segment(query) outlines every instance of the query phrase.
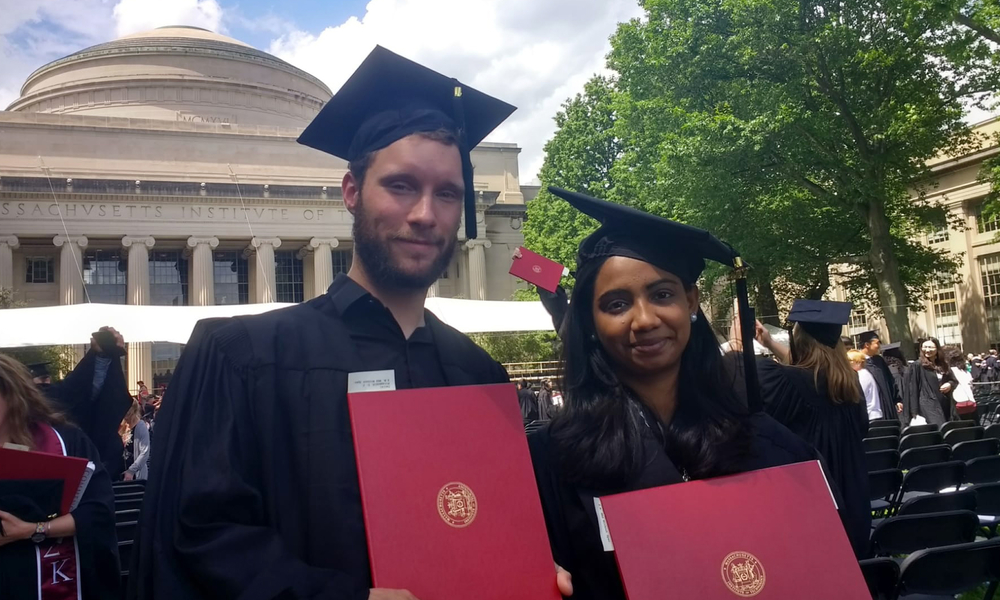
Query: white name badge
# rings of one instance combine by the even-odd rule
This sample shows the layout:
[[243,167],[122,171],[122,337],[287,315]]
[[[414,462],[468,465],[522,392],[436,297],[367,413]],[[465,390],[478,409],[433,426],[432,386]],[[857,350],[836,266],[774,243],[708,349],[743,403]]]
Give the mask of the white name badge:
[[380,371],[371,371],[350,373],[348,381],[348,393],[376,392],[377,391],[396,391],[394,370],[382,370]]

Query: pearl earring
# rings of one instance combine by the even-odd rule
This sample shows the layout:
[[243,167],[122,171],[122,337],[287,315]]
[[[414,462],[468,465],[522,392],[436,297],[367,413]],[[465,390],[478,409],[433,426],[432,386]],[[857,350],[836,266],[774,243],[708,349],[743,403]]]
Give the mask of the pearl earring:
[[692,324],[696,323],[698,320],[698,316],[697,314],[693,314],[690,316],[690,320]]

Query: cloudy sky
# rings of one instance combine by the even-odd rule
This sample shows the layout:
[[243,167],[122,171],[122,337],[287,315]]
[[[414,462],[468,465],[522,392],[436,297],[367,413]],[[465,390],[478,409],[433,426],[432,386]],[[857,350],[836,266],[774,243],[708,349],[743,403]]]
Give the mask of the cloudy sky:
[[553,117],[565,99],[581,91],[585,81],[602,68],[616,24],[642,14],[635,0],[322,0],[296,0],[289,2],[258,0],[3,0],[0,12],[0,110],[17,98],[25,78],[37,67],[85,47],[131,33],[174,24],[198,26],[229,35],[278,56],[315,75],[335,91],[376,44],[380,44],[518,106],[518,112],[488,139],[516,143],[523,148],[520,162],[522,182],[533,180],[542,163],[542,147],[554,130]]

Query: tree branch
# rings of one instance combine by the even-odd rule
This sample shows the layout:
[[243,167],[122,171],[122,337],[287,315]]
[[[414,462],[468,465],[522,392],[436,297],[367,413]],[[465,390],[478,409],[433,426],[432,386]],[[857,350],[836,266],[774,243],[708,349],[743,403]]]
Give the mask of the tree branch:
[[997,44],[1000,44],[1000,33],[984,25],[973,20],[973,19],[957,10],[954,21],[974,31],[983,37]]

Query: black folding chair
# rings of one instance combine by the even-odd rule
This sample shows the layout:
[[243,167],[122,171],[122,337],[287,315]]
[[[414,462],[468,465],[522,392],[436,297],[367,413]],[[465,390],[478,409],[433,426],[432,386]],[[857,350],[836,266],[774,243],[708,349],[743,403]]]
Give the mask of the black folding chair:
[[126,522],[116,522],[116,533],[119,544],[124,541],[134,541],[137,525],[137,521],[128,521]]
[[114,493],[114,498],[117,500],[142,499],[144,495],[144,491],[136,491],[130,492]]
[[952,488],[958,489],[962,482],[965,463],[957,460],[948,462],[919,466],[909,471],[904,477],[896,497],[892,505],[898,508],[908,493],[918,492],[927,493],[935,493]]
[[898,516],[891,517],[879,523],[872,533],[870,543],[870,552],[872,556],[885,556],[909,554],[925,548],[973,542],[979,527],[979,519],[975,512],[965,510],[947,512]]
[[871,452],[866,452],[866,462],[868,472],[878,471],[897,468],[900,458],[900,454],[895,450],[890,449]]
[[899,439],[891,436],[883,436],[885,437],[871,438],[867,438],[863,440],[863,444],[865,452],[871,452],[883,450],[896,450],[899,443]]
[[977,507],[976,511],[979,516],[981,526],[986,530],[988,537],[994,537],[997,533],[998,525],[1000,525],[1000,483],[990,483],[971,486],[968,490],[971,490],[976,496]]
[[898,469],[906,471],[918,466],[944,462],[951,460],[951,451],[950,447],[944,444],[932,446],[913,448],[906,450],[899,455]]
[[142,499],[131,499],[123,500],[115,499],[115,511],[134,510],[140,510],[142,503]]
[[993,456],[1000,453],[1000,440],[990,438],[971,441],[961,442],[952,448],[952,457],[956,460],[967,461],[976,458],[986,456]]
[[976,426],[973,421],[965,420],[958,420],[956,421],[949,421],[941,425],[939,430],[942,436],[946,435],[949,431]]
[[953,596],[976,588],[985,583],[990,583],[983,600],[993,600],[1000,574],[1000,540],[984,541],[933,548],[917,551],[901,563],[899,583],[896,592],[897,597],[909,594],[936,594],[942,596]]
[[965,483],[973,484],[994,483],[1000,483],[1000,455],[996,456],[987,456],[975,458],[966,462],[965,473]]
[[984,438],[1000,439],[1000,423],[990,425],[985,429],[984,434]]
[[982,439],[984,434],[984,428],[976,426],[972,426],[958,429],[955,429],[943,434],[943,442],[953,447],[958,443]]
[[912,434],[922,433],[937,432],[939,431],[939,426],[930,424],[923,425],[911,425],[907,426],[902,429],[902,435],[905,436]]
[[969,488],[960,491],[927,495],[915,497],[905,501],[896,512],[897,516],[957,511],[971,511],[975,512],[977,507],[975,491]]
[[139,517],[139,509],[116,510],[115,513],[115,519],[116,523],[123,523],[137,521]]
[[875,427],[869,429],[867,433],[864,437],[867,439],[881,437],[893,437],[898,438],[900,435],[900,429],[897,427]]
[[904,430],[904,434],[899,443],[898,451],[902,452],[911,448],[924,447],[942,444],[942,435],[938,432],[931,432],[906,434]]
[[878,514],[884,514],[890,507],[899,489],[903,479],[902,471],[896,469],[887,469],[868,473],[869,482],[871,509]]
[[877,419],[869,421],[869,429],[879,427],[894,427],[897,429],[901,429],[901,424],[898,419],[893,418],[891,419]]
[[899,564],[890,558],[878,557],[859,561],[860,567],[873,600],[893,600],[899,577]]

